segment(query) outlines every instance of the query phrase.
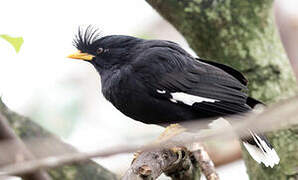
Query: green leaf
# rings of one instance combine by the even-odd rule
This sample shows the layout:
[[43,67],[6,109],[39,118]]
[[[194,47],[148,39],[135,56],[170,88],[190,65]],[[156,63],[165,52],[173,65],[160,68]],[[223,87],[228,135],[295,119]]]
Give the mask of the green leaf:
[[12,37],[8,35],[3,34],[1,35],[0,36],[1,37],[8,42],[13,46],[17,54],[19,52],[22,45],[24,41],[22,37]]

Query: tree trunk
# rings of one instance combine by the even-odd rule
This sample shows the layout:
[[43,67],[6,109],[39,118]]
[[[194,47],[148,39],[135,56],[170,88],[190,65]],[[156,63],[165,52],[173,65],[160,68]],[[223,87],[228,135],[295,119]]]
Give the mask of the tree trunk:
[[[273,0],[253,0],[249,1],[237,0],[145,0],[155,9],[179,31],[181,32],[188,42],[191,48],[201,57],[220,62],[229,65],[242,72],[249,79],[249,95],[268,104],[276,102],[281,99],[293,96],[297,91],[294,76],[281,42],[275,24],[272,9]],[[281,159],[280,165],[272,169],[258,164],[249,156],[244,149],[243,156],[247,167],[247,171],[250,179],[260,179],[265,180],[298,178],[298,126],[285,130],[280,130],[273,133],[268,133],[269,139],[277,151]]]
[[[44,148],[37,148],[40,150],[38,153],[32,152],[33,154],[37,153],[35,157],[43,156],[42,151],[45,147],[44,156],[50,156],[52,152],[54,156],[58,153],[64,153],[77,151],[73,147],[63,142],[57,137],[42,128],[38,125],[31,121],[30,119],[17,114],[17,113],[10,111],[0,99],[0,113],[4,115],[15,132],[20,138],[30,140],[30,138],[42,138],[38,142],[39,146]],[[88,159],[87,161],[71,164],[49,170],[48,172],[53,180],[79,180],[84,179],[93,180],[116,180],[117,178],[115,175],[96,163]],[[34,148],[31,149],[29,144],[27,148],[34,151]]]

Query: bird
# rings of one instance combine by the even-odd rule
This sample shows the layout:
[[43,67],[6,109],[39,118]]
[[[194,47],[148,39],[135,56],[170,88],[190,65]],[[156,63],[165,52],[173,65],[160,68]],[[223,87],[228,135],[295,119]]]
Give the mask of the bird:
[[[83,60],[92,64],[99,74],[101,81],[101,89],[103,96],[125,115],[135,120],[148,124],[167,125],[192,120],[199,120],[209,118],[223,117],[228,115],[241,114],[251,111],[258,104],[263,104],[259,101],[247,95],[247,80],[240,72],[226,65],[200,58],[195,57],[190,54],[175,42],[164,40],[148,40],[131,36],[121,35],[113,35],[103,36],[96,27],[90,25],[86,28],[79,27],[73,41],[73,46],[79,51],[68,56],[70,58]],[[243,144],[253,159],[259,163],[263,163],[267,167],[273,167],[279,163],[280,159],[275,150],[266,137],[261,133],[249,130],[250,137],[241,138]]]

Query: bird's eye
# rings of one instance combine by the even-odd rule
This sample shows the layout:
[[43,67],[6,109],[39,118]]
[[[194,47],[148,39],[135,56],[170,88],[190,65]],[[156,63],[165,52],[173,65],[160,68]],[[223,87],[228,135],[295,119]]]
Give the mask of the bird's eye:
[[102,48],[98,48],[96,52],[98,55],[104,52],[104,49]]

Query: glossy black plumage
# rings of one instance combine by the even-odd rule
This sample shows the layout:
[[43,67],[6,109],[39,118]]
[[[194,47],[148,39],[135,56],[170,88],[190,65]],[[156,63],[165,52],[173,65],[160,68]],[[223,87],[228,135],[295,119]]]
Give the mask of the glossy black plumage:
[[[88,27],[85,32],[79,31],[74,43],[78,50],[93,56],[92,60],[87,62],[92,63],[99,73],[101,78],[102,92],[106,99],[112,103],[116,108],[126,115],[136,120],[149,124],[162,124],[177,123],[188,120],[199,120],[203,118],[209,118],[242,113],[250,111],[252,107],[261,102],[247,96],[247,81],[241,73],[231,67],[221,64],[201,59],[195,58],[185,51],[177,44],[169,41],[157,40],[146,40],[128,36],[115,35],[102,37],[96,34],[94,29]],[[258,137],[262,141],[266,142],[271,150],[272,147],[264,136],[252,133],[252,137]],[[254,145],[262,147],[256,143],[257,139],[248,138],[246,141]]]
[[[136,120],[149,124],[154,123],[162,124],[178,122],[186,120],[214,117],[245,112],[250,110],[252,105],[247,105],[247,81],[241,73],[228,66],[214,62],[196,58],[193,57],[177,44],[169,41],[157,40],[146,40],[128,36],[117,35],[101,37],[94,28],[88,27],[85,31],[80,29],[74,41],[74,44],[78,50],[95,56],[91,62],[100,74],[103,94],[115,107],[128,116]],[[178,92],[204,98],[209,98],[217,101],[213,102],[203,101],[188,105],[181,101],[175,102],[171,101],[172,95]],[[100,48],[104,50],[98,55],[97,51]]]
[[[132,45],[133,52],[126,52],[128,48],[123,46],[123,51],[119,60],[119,65],[109,67],[109,63],[113,63],[114,59],[109,59],[105,68],[97,67],[98,61],[94,61],[95,66],[101,75],[102,81],[102,90],[104,95],[115,107],[128,116],[139,121],[150,124],[162,123],[162,124],[178,122],[187,120],[219,116],[243,112],[247,111],[251,108],[246,104],[247,94],[242,90],[246,90],[245,84],[237,79],[245,79],[241,74],[229,74],[225,71],[217,67],[212,65],[205,60],[204,62],[194,58],[176,44],[168,41],[152,40],[144,40],[136,39],[137,43]],[[220,100],[215,103],[205,102],[197,103],[192,106],[185,105],[182,102],[174,103],[169,100],[171,96],[170,93],[181,92],[202,97]],[[109,53],[113,53],[113,47],[103,47],[109,49]],[[158,93],[157,90],[166,90],[165,94]],[[130,41],[135,41],[128,38],[126,43]],[[119,38],[127,38],[120,36]],[[106,39],[114,37],[106,37]],[[102,55],[107,57],[110,55]]]

